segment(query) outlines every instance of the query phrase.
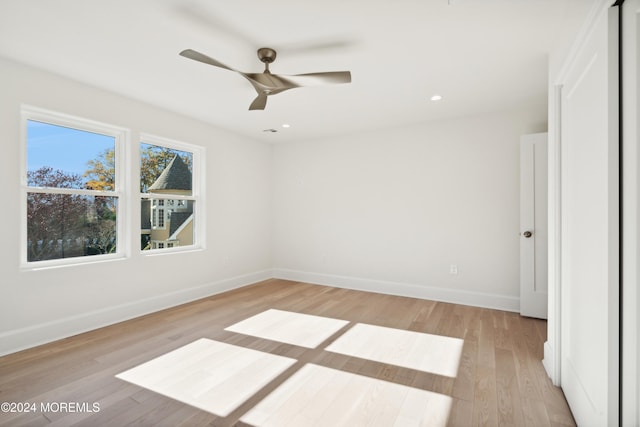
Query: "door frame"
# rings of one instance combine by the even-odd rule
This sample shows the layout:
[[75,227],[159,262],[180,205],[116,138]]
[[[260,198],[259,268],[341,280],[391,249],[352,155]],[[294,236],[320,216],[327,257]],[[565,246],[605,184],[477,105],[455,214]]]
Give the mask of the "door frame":
[[622,308],[621,324],[622,330],[621,368],[624,373],[621,387],[622,425],[640,425],[640,410],[638,403],[640,399],[640,317],[638,313],[640,302],[638,261],[640,256],[640,200],[638,196],[640,189],[640,151],[637,146],[640,133],[637,117],[640,112],[640,63],[640,40],[640,0],[625,0],[621,7],[622,23],[622,62],[621,66],[622,78],[622,124],[621,129],[622,141],[621,150],[624,154],[621,161],[622,207],[622,257]]

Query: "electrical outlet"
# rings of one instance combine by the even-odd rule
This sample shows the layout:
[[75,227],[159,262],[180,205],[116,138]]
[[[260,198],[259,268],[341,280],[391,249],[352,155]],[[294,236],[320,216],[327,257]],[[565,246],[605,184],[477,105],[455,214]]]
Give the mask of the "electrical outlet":
[[455,264],[451,264],[450,267],[450,274],[453,275],[457,275],[458,273],[458,266]]

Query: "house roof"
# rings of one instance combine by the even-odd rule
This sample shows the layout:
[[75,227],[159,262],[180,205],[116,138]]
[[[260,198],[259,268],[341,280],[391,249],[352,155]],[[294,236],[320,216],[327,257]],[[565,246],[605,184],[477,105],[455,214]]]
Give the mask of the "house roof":
[[153,184],[147,189],[151,192],[161,190],[192,190],[192,176],[191,172],[180,156],[176,155],[163,171]]
[[169,234],[170,238],[177,238],[174,235],[179,228],[192,216],[193,212],[177,212],[173,211],[171,214]]

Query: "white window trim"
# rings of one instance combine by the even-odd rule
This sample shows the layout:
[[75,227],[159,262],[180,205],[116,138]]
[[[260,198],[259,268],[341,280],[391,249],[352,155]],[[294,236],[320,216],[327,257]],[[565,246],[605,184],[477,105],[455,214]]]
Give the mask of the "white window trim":
[[[131,244],[130,221],[130,196],[128,190],[130,186],[130,180],[127,173],[130,169],[130,163],[124,149],[130,142],[130,130],[123,128],[92,120],[22,104],[20,119],[20,138],[21,148],[20,153],[21,191],[20,210],[21,216],[20,239],[20,269],[28,270],[95,263],[126,258],[130,253]],[[32,192],[66,194],[78,194],[96,196],[118,197],[116,214],[116,232],[117,244],[116,253],[39,261],[27,261],[27,194]],[[30,120],[111,136],[115,138],[115,187],[113,191],[109,191],[59,188],[55,189],[48,189],[33,187],[28,187],[28,177],[27,153],[28,147],[27,123]]]
[[[153,201],[167,200],[168,199],[158,198],[154,197],[148,199],[152,201],[151,206],[151,230],[166,230],[167,210],[165,205],[155,204],[154,206]],[[162,211],[162,215],[160,215],[159,211]],[[162,225],[159,224],[162,223]]]
[[139,136],[138,147],[140,151],[140,143],[149,144],[192,153],[192,195],[188,196],[175,194],[151,193],[143,193],[139,191],[139,183],[137,184],[138,194],[138,200],[149,199],[180,200],[190,200],[194,202],[194,211],[192,215],[195,217],[193,233],[194,237],[194,244],[185,246],[175,246],[171,248],[140,250],[140,253],[145,256],[150,256],[178,252],[183,252],[195,250],[201,250],[206,248],[205,211],[205,204],[202,198],[205,187],[205,168],[202,166],[206,155],[206,149],[202,146],[196,145],[151,134],[141,132]]

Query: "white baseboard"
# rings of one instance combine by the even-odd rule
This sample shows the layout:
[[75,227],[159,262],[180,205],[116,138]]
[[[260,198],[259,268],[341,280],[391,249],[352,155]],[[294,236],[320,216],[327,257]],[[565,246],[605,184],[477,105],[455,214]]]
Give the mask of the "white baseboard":
[[[350,289],[453,303],[515,312],[519,312],[519,299],[515,297],[475,292],[432,287],[411,284],[299,271],[286,269],[269,269],[207,284],[120,305],[64,318],[50,322],[10,331],[0,334],[0,356],[12,353],[110,325],[144,315],[272,278],[289,280]],[[545,360],[547,345],[545,343]]]
[[0,356],[8,354],[99,328],[206,297],[272,278],[272,270],[269,269],[226,279],[174,292],[81,314],[60,319],[50,322],[10,331],[0,334]]
[[544,357],[542,361],[543,366],[547,374],[552,381],[553,385],[559,386],[560,382],[559,376],[555,364],[555,356],[552,345],[549,341],[545,341],[544,346]]
[[350,289],[431,300],[515,312],[519,312],[519,298],[501,295],[433,287],[404,283],[374,280],[361,278],[315,273],[275,268],[273,272],[274,278],[331,286]]

